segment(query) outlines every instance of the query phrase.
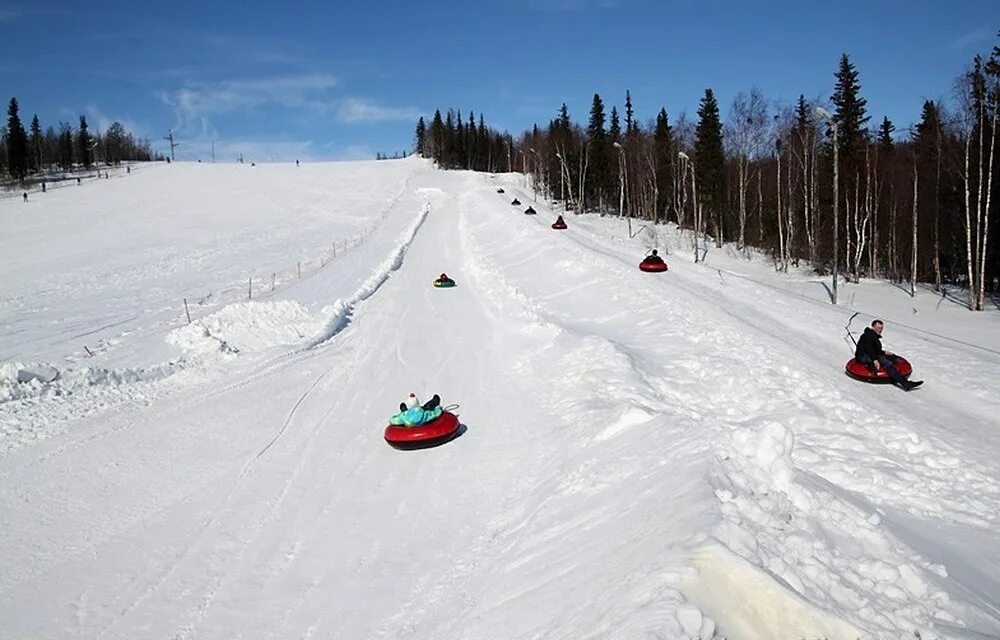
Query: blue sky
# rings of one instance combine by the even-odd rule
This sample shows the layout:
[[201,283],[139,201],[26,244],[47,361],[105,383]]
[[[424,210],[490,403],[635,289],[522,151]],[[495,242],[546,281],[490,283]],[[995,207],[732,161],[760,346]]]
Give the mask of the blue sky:
[[641,122],[665,106],[673,121],[682,110],[693,116],[706,86],[714,89],[725,113],[735,93],[756,86],[779,105],[790,104],[800,95],[828,98],[840,53],[847,52],[858,67],[874,124],[887,114],[902,130],[917,118],[923,98],[950,100],[953,83],[976,52],[987,53],[998,40],[1000,2],[915,0],[812,2],[760,2],[621,0],[495,0],[491,2],[416,2],[409,0],[266,2],[194,1],[0,2],[0,96],[17,96],[25,123],[36,112],[45,127],[87,115],[93,127],[119,120],[162,150],[167,129],[174,127],[180,157],[209,159],[214,138],[218,160],[230,161],[240,153],[257,160],[365,158],[410,147],[416,118],[444,106],[485,112],[487,123],[517,133],[535,123],[546,124],[565,100],[575,120],[585,120],[594,91],[611,104],[621,104],[629,88]]

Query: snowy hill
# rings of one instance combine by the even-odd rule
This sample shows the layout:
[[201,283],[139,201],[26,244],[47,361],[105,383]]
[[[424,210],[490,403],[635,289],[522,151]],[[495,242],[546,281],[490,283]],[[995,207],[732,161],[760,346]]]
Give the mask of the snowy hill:
[[[807,273],[776,274],[766,260],[711,248],[705,262],[693,263],[689,236],[671,227],[645,228],[629,239],[622,219],[567,215],[565,232],[549,228],[557,212],[523,187],[520,177],[437,171],[419,159],[312,165],[182,165],[143,167],[127,177],[0,203],[0,360],[0,638],[812,638],[1000,638],[1000,313],[969,313],[951,295],[909,294],[881,281],[842,286],[842,306],[830,306],[822,280]],[[411,391],[455,405],[465,432],[441,447],[405,453],[386,446],[381,432],[397,404]],[[876,316],[886,320],[886,347],[907,356],[926,385],[911,393],[854,382],[842,373],[853,348],[844,326],[858,332]],[[668,253],[665,274],[640,273],[635,263],[653,245]],[[429,286],[442,271],[458,281],[454,290]],[[17,381],[44,366],[57,378]]]

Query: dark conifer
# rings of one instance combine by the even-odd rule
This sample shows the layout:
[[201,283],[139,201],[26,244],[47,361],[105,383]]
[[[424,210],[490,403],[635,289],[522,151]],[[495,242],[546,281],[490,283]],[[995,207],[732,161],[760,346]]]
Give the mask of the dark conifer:
[[89,168],[91,165],[91,137],[88,131],[88,126],[86,121],[86,117],[81,115],[77,138],[77,149],[80,162],[84,167]]
[[29,168],[28,145],[27,136],[19,117],[19,108],[16,98],[12,97],[9,104],[6,140],[7,166],[10,175],[19,180],[24,178]]
[[29,144],[30,152],[30,163],[32,171],[39,171],[42,167],[44,141],[40,122],[36,113],[32,120],[30,131],[31,131]]
[[860,94],[859,74],[847,55],[843,53],[836,76],[837,81],[832,99],[835,108],[834,118],[838,126],[838,138],[841,158],[849,167],[854,166],[863,150],[866,137],[866,125],[870,119],[866,111],[867,101]]
[[421,116],[418,121],[415,134],[415,149],[417,154],[421,157],[426,157],[425,141],[426,135],[426,125],[423,117]]
[[587,192],[583,204],[587,207],[587,200],[594,201],[599,205],[605,200],[608,188],[610,145],[605,127],[605,115],[603,102],[599,94],[594,93],[587,132],[588,157],[587,166]]
[[725,205],[726,182],[722,127],[718,103],[711,88],[706,90],[698,110],[699,121],[696,128],[696,139],[694,148],[696,173],[698,188],[698,199],[704,207],[706,219],[714,222],[717,243],[724,240],[721,219],[722,210]]
[[673,177],[675,152],[672,132],[665,109],[661,109],[657,116],[654,132],[654,151],[656,166],[656,179],[657,191],[656,216],[657,220],[666,218],[672,202]]

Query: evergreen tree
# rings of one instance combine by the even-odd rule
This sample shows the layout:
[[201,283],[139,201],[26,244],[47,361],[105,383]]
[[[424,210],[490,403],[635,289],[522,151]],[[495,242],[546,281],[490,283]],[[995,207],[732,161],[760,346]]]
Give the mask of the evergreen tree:
[[568,133],[571,128],[571,122],[569,114],[567,105],[564,103],[562,103],[559,114],[559,120],[558,118],[559,127],[561,130]]
[[654,151],[656,166],[657,198],[655,220],[662,214],[666,220],[672,201],[674,161],[675,153],[672,130],[669,124],[668,117],[666,110],[662,108],[657,116],[654,132]]
[[625,108],[625,121],[626,127],[625,131],[626,137],[630,137],[637,132],[637,125],[635,121],[633,108],[630,93],[627,89],[626,93]]
[[[935,287],[939,289],[941,282],[941,257],[940,228],[942,189],[941,155],[942,137],[942,118],[937,105],[929,100],[925,100],[922,107],[921,119],[914,129],[913,146],[916,155],[915,159],[919,176],[918,183],[919,194],[918,201],[921,211],[918,217],[922,230],[933,239],[929,242],[925,241],[917,244],[923,254],[931,259],[919,261],[925,266],[929,263],[933,267]],[[953,206],[951,210],[961,210],[961,206]],[[953,189],[954,194],[960,193],[961,189]]]
[[491,157],[490,148],[490,138],[489,133],[484,123],[484,117],[481,111],[479,118],[479,122],[477,134],[478,145],[477,152],[479,160],[479,166],[476,170],[488,171],[492,171],[491,161],[496,159]]
[[24,178],[27,173],[29,164],[27,136],[18,114],[19,108],[16,98],[12,97],[9,104],[6,141],[7,167],[11,176],[19,180]]
[[805,99],[803,94],[800,94],[795,109],[796,126],[800,132],[808,129],[812,122],[809,103]]
[[444,168],[454,168],[455,159],[457,154],[455,152],[455,143],[456,135],[455,120],[453,110],[449,109],[445,117],[444,126],[444,149],[441,156],[441,166]]
[[725,162],[722,127],[718,103],[711,88],[707,89],[698,110],[699,121],[696,128],[696,138],[694,148],[698,198],[704,209],[707,219],[714,220],[717,245],[724,240],[721,218],[722,210],[726,202]]
[[31,167],[33,171],[38,171],[42,168],[43,158],[43,137],[39,119],[36,113],[33,117],[30,130],[31,131],[30,144]]
[[68,123],[60,122],[59,145],[59,159],[61,168],[68,171],[73,165],[74,161],[73,138],[71,127]]
[[466,129],[465,151],[466,161],[464,167],[475,170],[477,161],[476,154],[478,147],[477,128],[474,113],[470,110],[468,123]]
[[466,168],[467,164],[466,151],[466,135],[465,128],[459,111],[456,115],[456,123],[454,145],[454,149],[453,168]]
[[892,135],[895,130],[894,124],[886,117],[884,117],[879,129],[878,137],[880,146],[883,151],[892,151],[893,147],[893,142]]
[[615,106],[613,105],[610,116],[610,125],[608,131],[608,135],[610,143],[620,142],[622,138],[619,115]]
[[839,68],[835,76],[837,80],[832,100],[836,108],[834,118],[838,126],[838,141],[841,160],[845,162],[849,168],[854,166],[863,150],[866,139],[866,125],[870,118],[866,112],[867,101],[860,96],[859,74],[847,54],[842,54]]
[[85,168],[91,167],[91,137],[88,131],[86,117],[81,115],[77,139],[77,146],[80,162]]
[[421,116],[418,121],[416,128],[415,137],[416,142],[415,147],[416,153],[421,157],[426,157],[425,139],[426,137],[426,125],[423,117]]
[[605,127],[605,116],[603,100],[595,92],[592,104],[587,132],[588,155],[587,166],[587,191],[582,203],[585,207],[587,199],[597,200],[598,204],[602,204],[607,193],[608,185],[610,145]]
[[442,161],[442,156],[445,146],[445,126],[440,111],[436,109],[432,122],[430,131],[432,144],[431,157],[440,165]]

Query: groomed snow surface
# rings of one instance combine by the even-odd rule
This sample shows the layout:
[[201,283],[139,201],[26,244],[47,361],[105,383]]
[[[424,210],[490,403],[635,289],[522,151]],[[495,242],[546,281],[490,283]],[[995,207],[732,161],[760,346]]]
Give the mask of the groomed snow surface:
[[[841,284],[841,305],[830,305],[825,281],[805,270],[776,274],[768,259],[713,247],[695,264],[689,232],[634,223],[630,239],[623,219],[566,215],[567,231],[549,228],[559,210],[535,198],[519,176],[437,171],[420,159],[308,165],[148,165],[110,179],[0,205],[0,638],[736,638],[1000,638],[1000,313],[965,311],[960,291],[908,293],[886,282]],[[387,419],[410,391],[455,405],[465,431],[441,447],[409,452],[394,451],[381,438]],[[913,393],[855,382],[842,373],[853,348],[844,326],[857,333],[876,316],[886,320],[885,346],[906,356],[925,385]],[[641,273],[636,264],[655,245],[671,266],[664,274]],[[452,290],[430,286],[442,271],[458,281]]]

